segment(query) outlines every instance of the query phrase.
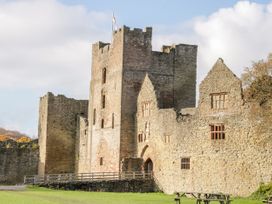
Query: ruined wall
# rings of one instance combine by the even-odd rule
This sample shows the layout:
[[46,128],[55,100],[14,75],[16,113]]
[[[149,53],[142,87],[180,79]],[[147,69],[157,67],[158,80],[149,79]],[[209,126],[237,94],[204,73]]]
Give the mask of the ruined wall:
[[81,173],[88,172],[90,168],[90,162],[88,152],[88,136],[87,138],[88,132],[88,119],[85,117],[81,115],[79,115],[77,121],[77,129],[76,138],[75,143],[76,141],[75,148],[75,173]]
[[[185,109],[180,112],[185,113],[177,118],[174,109],[158,109],[155,102],[150,108],[150,113],[149,117],[143,117],[141,111],[140,105],[142,101],[153,101],[157,100],[154,90],[148,81],[144,83],[138,98],[137,127],[138,134],[142,134],[147,120],[150,124],[149,136],[147,140],[138,143],[138,157],[146,161],[150,158],[153,162],[153,168],[157,184],[165,193],[172,193],[176,191],[209,192],[218,192],[229,193],[234,195],[245,196],[256,190],[261,182],[269,182],[272,178],[272,130],[271,126],[272,114],[272,100],[263,106],[252,103],[243,104],[240,80],[228,69],[220,58],[201,84],[200,89],[200,97],[199,106],[196,110],[192,109]],[[223,109],[217,110],[211,108],[211,93],[228,93],[226,106]],[[219,140],[215,140],[211,139],[211,124],[224,124],[225,130],[225,139]],[[190,158],[190,169],[181,169],[181,158]]]
[[45,163],[39,165],[39,174],[41,175],[45,174],[64,173],[70,173],[75,171],[75,150],[77,123],[77,119],[78,115],[82,115],[87,117],[88,101],[86,100],[77,100],[66,97],[62,95],[55,96],[51,93],[48,93],[47,95],[41,98],[40,109],[39,132],[39,136],[40,144],[43,145],[42,150],[40,153],[40,159],[41,163]]
[[48,125],[47,121],[48,111],[48,100],[49,94],[46,95],[40,98],[39,111],[39,116],[38,131],[38,135],[39,139],[38,141],[40,149],[39,150],[39,166],[38,170],[39,175],[44,175],[45,173],[45,167],[47,144],[46,145],[47,139],[47,131]]
[[32,141],[28,143],[19,143],[9,140],[4,142],[0,142],[0,173],[1,177],[0,183],[9,184],[16,184],[23,183],[25,175],[34,175],[38,173],[39,152],[38,141],[36,140]]

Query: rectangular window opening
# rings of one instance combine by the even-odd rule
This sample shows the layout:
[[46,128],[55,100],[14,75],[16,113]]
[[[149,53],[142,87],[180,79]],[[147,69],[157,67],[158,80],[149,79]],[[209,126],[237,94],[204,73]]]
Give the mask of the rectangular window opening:
[[227,107],[228,100],[227,99],[227,93],[223,92],[221,93],[214,93],[210,94],[211,98],[211,109],[218,110],[226,109]]
[[103,164],[103,157],[100,157],[100,166],[104,165]]
[[181,169],[190,169],[190,158],[188,157],[183,157],[185,158],[181,158]]
[[225,140],[225,129],[224,124],[212,124],[214,125],[210,125],[211,135],[211,139],[214,140]]

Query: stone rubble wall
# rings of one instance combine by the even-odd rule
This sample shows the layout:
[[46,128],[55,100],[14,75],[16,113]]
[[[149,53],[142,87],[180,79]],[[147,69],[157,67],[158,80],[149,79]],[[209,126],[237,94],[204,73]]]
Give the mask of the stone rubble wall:
[[95,191],[93,192],[139,192],[144,193],[149,192],[153,192],[156,190],[155,185],[153,180],[149,179],[147,180],[120,180],[100,181],[84,182],[62,183],[42,184],[41,187],[47,187],[55,189],[70,190]]
[[38,170],[39,156],[39,150],[38,141],[34,140],[28,143],[19,143],[9,140],[4,142],[0,142],[0,184],[15,184],[24,183],[24,175],[32,175],[37,174]]
[[42,145],[42,151],[40,151],[40,156],[39,175],[49,174],[68,173],[74,173],[76,164],[75,159],[75,154],[77,133],[78,117],[81,115],[87,117],[88,109],[88,100],[77,100],[60,95],[55,96],[51,93],[49,93],[41,98],[40,109],[41,113],[40,114],[39,131],[38,136],[39,134],[40,145]]

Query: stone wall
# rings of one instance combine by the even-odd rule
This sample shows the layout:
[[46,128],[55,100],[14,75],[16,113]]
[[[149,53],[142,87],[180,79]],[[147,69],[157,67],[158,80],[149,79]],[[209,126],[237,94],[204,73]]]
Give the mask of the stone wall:
[[39,175],[61,173],[71,173],[75,172],[75,156],[77,128],[78,122],[77,120],[79,115],[87,117],[88,101],[86,100],[77,100],[69,98],[62,95],[55,96],[51,93],[49,93],[40,99],[40,107],[39,130],[38,134],[39,136],[39,143],[42,147],[40,153]]
[[[122,61],[123,49],[122,51],[123,37],[122,32],[113,33],[113,40],[111,44],[109,44],[98,42],[92,46],[92,66],[89,110],[89,131],[90,143],[89,143],[91,159],[91,171],[95,172],[98,171],[110,171],[114,172],[119,171],[120,145],[121,112],[121,94],[122,86],[121,88],[122,78]],[[106,79],[105,83],[102,83],[103,69],[106,69]],[[102,107],[102,95],[105,95],[105,108]],[[103,160],[103,165],[100,165],[100,160]],[[113,122],[114,117],[114,127],[112,126]],[[101,127],[102,123],[103,119],[103,128]]]
[[19,143],[9,140],[4,142],[0,142],[0,183],[5,184],[16,184],[23,183],[25,175],[32,175],[37,174],[38,170],[39,152],[38,141],[36,140],[32,141],[28,143]]
[[[152,51],[152,28],[148,27],[144,30],[135,28],[135,30],[125,26],[113,33],[113,40],[111,44],[99,42],[93,45],[92,64],[92,74],[90,96],[89,118],[90,124],[89,131],[91,151],[91,171],[119,171],[122,159],[136,156],[137,152],[137,144],[135,138],[136,131],[135,126],[135,116],[137,109],[137,97],[146,74],[147,72],[155,87],[159,106],[163,108],[173,107],[179,109],[186,105],[195,106],[196,60],[197,47],[193,45],[188,45],[164,46],[161,52]],[[105,67],[107,71],[107,79],[104,84],[101,76]],[[104,94],[106,99],[105,108],[102,108],[102,97]],[[113,114],[114,116],[114,128],[112,128]],[[102,119],[105,127],[101,128]],[[94,125],[94,110],[96,114]],[[101,165],[101,160],[103,160],[103,165]]]
[[56,189],[69,190],[81,190],[85,191],[104,192],[143,192],[141,193],[148,192],[153,192],[155,191],[155,187],[154,182],[151,178],[147,180],[116,180],[100,181],[84,182],[62,183],[58,183],[44,184],[40,186],[45,187],[47,187]]
[[[182,109],[179,116],[174,109],[159,109],[157,103],[157,99],[154,87],[148,77],[144,82],[138,98],[137,127],[137,134],[136,139],[138,139],[137,149],[138,157],[146,161],[151,158],[153,164],[153,168],[157,183],[165,193],[171,193],[178,191],[209,192],[221,192],[241,196],[247,196],[256,190],[261,182],[268,182],[272,180],[272,131],[271,127],[272,115],[272,101],[268,102],[263,106],[253,103],[244,103],[242,96],[241,82],[226,66],[220,58],[200,86],[200,99],[198,108],[194,109]],[[215,93],[225,93],[228,95],[226,99],[226,106],[222,109],[217,109],[211,108],[211,96]],[[215,140],[211,138],[211,126],[209,126],[215,124],[224,124],[225,139]],[[149,116],[142,115],[141,103],[145,101],[151,101]],[[190,158],[190,169],[181,169],[181,158]],[[144,141],[139,141],[138,134],[144,134]],[[145,131],[147,122],[149,125],[149,132]]]
[[85,117],[81,115],[78,116],[77,133],[76,138],[75,143],[76,141],[75,154],[75,173],[81,173],[88,172],[90,168],[90,163],[88,155],[88,139],[87,135],[88,131],[88,119]]

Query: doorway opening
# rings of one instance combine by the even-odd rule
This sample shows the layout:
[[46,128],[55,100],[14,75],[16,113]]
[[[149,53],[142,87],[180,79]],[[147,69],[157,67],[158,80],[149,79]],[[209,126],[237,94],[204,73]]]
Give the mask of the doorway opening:
[[145,161],[144,166],[144,171],[147,173],[149,173],[153,171],[153,163],[151,159],[149,158]]

